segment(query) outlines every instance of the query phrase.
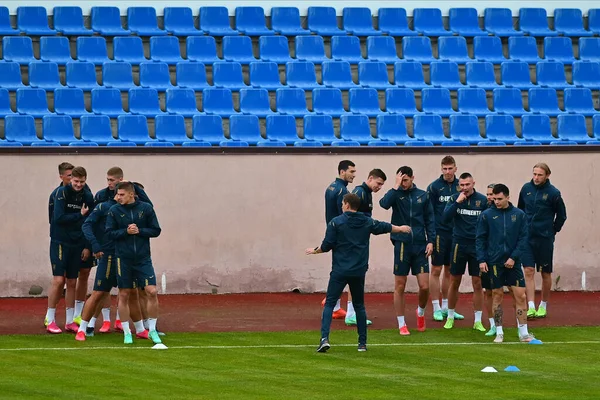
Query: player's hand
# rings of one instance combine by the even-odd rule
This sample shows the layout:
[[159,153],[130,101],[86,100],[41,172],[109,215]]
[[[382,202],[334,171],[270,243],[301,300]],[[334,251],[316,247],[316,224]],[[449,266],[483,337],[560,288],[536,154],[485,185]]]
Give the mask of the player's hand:
[[456,202],[460,204],[461,203],[465,200],[467,199],[467,197],[464,192],[461,192],[458,197],[456,201]]
[[136,224],[130,224],[127,229],[127,233],[131,235],[134,235],[139,233],[139,230]]
[[402,225],[401,227],[400,225],[401,232],[407,234],[411,233],[412,230],[410,226],[406,225]]
[[85,203],[84,203],[81,208],[81,215],[84,216],[89,212],[89,209]]
[[426,247],[426,252],[425,250],[426,257],[430,257],[433,252],[433,245],[432,243],[428,243]]
[[311,255],[316,254],[315,249],[313,248],[308,248],[305,250],[305,254],[307,255]]
[[506,268],[510,268],[509,269],[514,267],[515,263],[515,261],[511,258],[510,258],[504,263],[506,264],[504,264]]
[[395,184],[394,188],[397,190],[398,189],[401,187],[401,183],[405,176],[405,174],[397,174],[396,177]]
[[93,254],[93,256],[97,259],[101,259],[103,257],[104,253],[101,251],[98,252]]
[[87,261],[91,255],[91,251],[88,249],[84,249],[81,254],[81,260],[83,261]]
[[488,268],[487,263],[484,262],[479,264],[480,270],[483,272],[488,272]]

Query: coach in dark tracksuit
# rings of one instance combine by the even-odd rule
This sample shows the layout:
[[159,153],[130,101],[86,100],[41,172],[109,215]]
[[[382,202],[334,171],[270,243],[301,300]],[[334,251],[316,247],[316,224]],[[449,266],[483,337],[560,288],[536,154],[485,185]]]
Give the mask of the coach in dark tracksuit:
[[346,194],[343,200],[343,214],[335,218],[328,224],[325,237],[320,247],[306,249],[306,254],[315,254],[333,251],[332,266],[322,318],[321,341],[317,351],[324,352],[330,348],[329,341],[329,336],[333,307],[347,284],[350,288],[356,313],[359,342],[358,351],[366,351],[367,335],[367,321],[364,303],[364,292],[365,278],[368,268],[370,234],[378,235],[393,232],[407,232],[411,230],[407,227],[397,227],[385,222],[376,221],[357,211],[361,200],[354,194]]

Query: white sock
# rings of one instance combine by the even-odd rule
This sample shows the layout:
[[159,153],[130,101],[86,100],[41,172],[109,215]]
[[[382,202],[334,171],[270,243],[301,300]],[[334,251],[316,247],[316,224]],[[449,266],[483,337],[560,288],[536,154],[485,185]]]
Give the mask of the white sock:
[[66,308],[66,325],[73,323],[74,315],[74,309],[72,308]]
[[401,328],[407,324],[405,324],[405,320],[404,316],[397,316],[397,317],[399,328]]
[[117,308],[116,315],[116,320],[120,320],[119,312]]
[[149,329],[148,319],[144,319],[143,322],[144,327],[145,329]]
[[496,326],[496,334],[497,336],[502,335],[503,335],[503,330],[502,326]]
[[47,310],[46,319],[48,320],[48,324],[55,322],[55,315],[56,309],[54,308],[48,308]]
[[442,307],[441,305],[442,310],[447,310],[448,308],[448,299],[442,299]]
[[528,329],[527,324],[519,324],[518,327],[519,337],[523,337],[528,335]]
[[78,331],[86,332],[86,330],[88,326],[88,321],[82,320],[80,325]]
[[436,312],[441,310],[440,303],[440,301],[438,300],[433,300],[432,303],[433,307],[433,311]]
[[475,311],[474,315],[475,323],[480,322],[481,324],[482,316],[482,311]]
[[110,322],[110,308],[102,308],[102,312],[103,322]]
[[535,306],[534,301],[529,301],[528,304],[528,308],[531,309],[535,309]]
[[131,334],[131,331],[129,325],[129,321],[122,321],[122,325],[124,334]]
[[340,309],[341,307],[341,303],[340,299],[338,299],[334,308],[333,311],[334,312]]
[[425,312],[425,308],[421,308],[419,305],[417,309],[418,316],[424,316]]
[[455,314],[455,310],[453,309],[448,309],[448,317],[446,318],[450,319],[454,319]]
[[490,329],[494,327],[495,327],[495,322],[494,318],[489,318],[490,328]]
[[353,317],[357,314],[356,313],[354,309],[352,301],[348,301],[347,304],[347,312],[346,317],[348,318]]
[[83,309],[84,303],[84,301],[75,300],[74,316],[77,317],[81,317],[81,314]]
[[95,328],[96,321],[96,317],[92,317],[89,322],[89,326],[92,328]]
[[156,331],[157,318],[149,318],[148,321],[149,331]]
[[136,333],[141,333],[144,331],[145,331],[144,325],[142,320],[134,322],[134,326],[136,331]]
[[539,305],[540,308],[542,308],[546,309],[547,307],[547,302],[543,301],[541,301]]

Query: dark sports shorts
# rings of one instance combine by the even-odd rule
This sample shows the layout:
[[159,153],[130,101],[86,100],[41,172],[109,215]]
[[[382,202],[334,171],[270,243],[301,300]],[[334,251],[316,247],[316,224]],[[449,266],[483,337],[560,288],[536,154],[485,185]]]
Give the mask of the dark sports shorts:
[[80,269],[85,269],[92,268],[94,264],[94,259],[92,255],[85,261],[80,260],[84,248],[79,246],[70,246],[51,241],[50,246],[50,258],[53,276],[64,276],[68,279],[74,279],[78,278]]
[[156,277],[150,256],[146,259],[136,260],[128,259],[117,257],[117,284],[119,289],[130,289],[141,288],[152,285],[156,285]]
[[416,244],[406,243],[399,241],[393,241],[394,245],[394,275],[399,276],[408,276],[409,272],[416,276],[421,273],[429,273],[429,264],[425,253],[426,249],[426,244]]
[[442,266],[451,264],[452,254],[452,233],[441,232],[435,236],[434,249],[432,255],[432,266]]
[[515,261],[515,266],[512,268],[507,268],[502,264],[492,264],[488,263],[488,268],[489,270],[487,274],[482,274],[482,284],[486,281],[483,287],[487,289],[499,289],[504,286],[519,287],[525,287],[524,275],[519,263]]
[[537,272],[552,273],[553,271],[553,262],[554,242],[554,238],[530,237],[528,243],[528,250],[524,256],[523,254],[523,267],[536,267]]
[[116,260],[115,255],[107,255],[105,254],[98,262],[94,284],[93,290],[96,291],[106,292],[110,292],[113,287],[117,287]]
[[456,276],[463,276],[466,270],[468,264],[468,271],[470,276],[475,276],[479,277],[480,275],[479,263],[477,262],[476,251],[476,247],[474,243],[468,245],[456,243],[452,243],[452,258],[450,266],[450,274]]

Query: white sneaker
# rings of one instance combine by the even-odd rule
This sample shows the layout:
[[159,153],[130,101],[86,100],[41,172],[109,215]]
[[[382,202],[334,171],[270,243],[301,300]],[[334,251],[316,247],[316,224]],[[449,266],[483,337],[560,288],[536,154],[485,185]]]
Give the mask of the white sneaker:
[[503,334],[500,334],[496,335],[495,340],[494,338],[494,343],[503,343],[504,336]]
[[535,339],[534,335],[530,334],[526,334],[528,335],[520,336],[519,338],[520,342],[527,343],[531,342],[531,341],[535,340]]

